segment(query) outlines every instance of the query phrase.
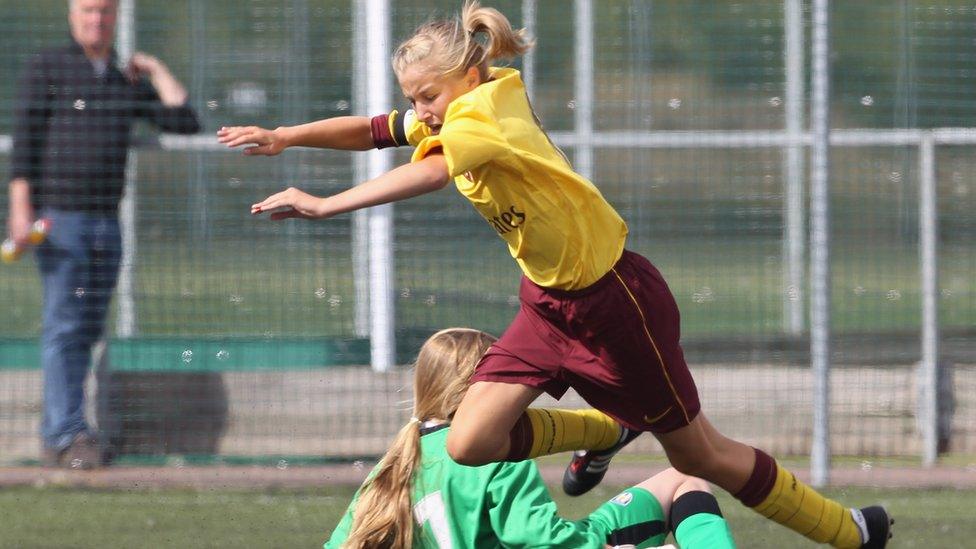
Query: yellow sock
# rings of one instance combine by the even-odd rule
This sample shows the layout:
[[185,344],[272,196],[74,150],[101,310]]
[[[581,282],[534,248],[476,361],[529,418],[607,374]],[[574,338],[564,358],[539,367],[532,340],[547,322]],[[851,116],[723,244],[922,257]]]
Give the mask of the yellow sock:
[[621,427],[615,420],[595,409],[574,410],[529,408],[525,412],[530,421],[532,432],[532,442],[528,458],[574,450],[600,450],[610,448],[621,438]]
[[812,488],[797,480],[795,476],[777,463],[777,477],[774,485],[766,499],[754,508],[759,513],[819,543],[828,543],[837,548],[856,549],[861,546],[860,532],[849,510],[833,500],[827,499]]

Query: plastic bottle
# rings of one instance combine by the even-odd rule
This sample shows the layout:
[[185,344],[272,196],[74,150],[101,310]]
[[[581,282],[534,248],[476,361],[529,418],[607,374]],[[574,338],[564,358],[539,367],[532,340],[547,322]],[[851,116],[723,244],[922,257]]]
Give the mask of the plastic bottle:
[[[28,245],[38,245],[43,243],[46,239],[51,227],[51,223],[49,219],[45,218],[39,218],[32,224],[28,239]],[[10,263],[19,260],[27,246],[19,245],[10,238],[4,241],[0,247],[0,258],[3,262]]]

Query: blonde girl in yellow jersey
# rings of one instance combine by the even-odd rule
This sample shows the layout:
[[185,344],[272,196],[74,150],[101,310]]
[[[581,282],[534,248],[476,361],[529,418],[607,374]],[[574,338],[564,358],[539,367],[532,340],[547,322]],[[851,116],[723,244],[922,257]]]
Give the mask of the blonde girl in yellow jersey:
[[[697,392],[680,348],[680,323],[678,309],[663,277],[647,259],[625,248],[627,225],[594,185],[576,172],[542,129],[532,109],[517,70],[492,67],[492,61],[522,55],[533,43],[498,11],[466,1],[459,18],[425,23],[393,53],[393,68],[411,110],[368,117],[340,117],[271,130],[254,127],[221,128],[217,139],[230,147],[246,145],[245,155],[275,155],[291,145],[353,150],[409,145],[415,147],[411,162],[340,193],[320,198],[291,187],[251,206],[252,215],[269,212],[272,220],[292,218],[319,219],[441,190],[451,182],[504,241],[523,273],[520,289],[521,308],[509,328],[481,360],[452,423],[446,447],[453,460],[468,465],[517,460],[568,450],[579,450],[566,473],[564,489],[577,495],[598,484],[612,455],[642,431],[653,432],[676,470],[716,483],[751,508],[817,542],[845,548],[883,548],[888,540],[891,522],[884,508],[847,509],[803,484],[766,453],[721,435],[701,412]],[[600,412],[527,408],[544,391],[558,399],[570,386]]]

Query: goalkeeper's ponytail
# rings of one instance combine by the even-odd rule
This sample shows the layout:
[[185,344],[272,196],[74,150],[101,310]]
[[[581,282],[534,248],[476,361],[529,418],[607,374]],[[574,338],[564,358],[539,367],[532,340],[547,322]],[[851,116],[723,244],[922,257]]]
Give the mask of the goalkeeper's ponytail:
[[343,547],[359,549],[390,548],[410,548],[414,545],[414,522],[411,499],[414,475],[420,460],[420,430],[424,421],[448,421],[452,419],[469,385],[475,366],[494,340],[492,336],[478,330],[459,328],[452,328],[435,333],[422,346],[415,364],[414,383],[414,416],[400,431],[373,473],[360,490],[360,496],[353,512],[353,525]]

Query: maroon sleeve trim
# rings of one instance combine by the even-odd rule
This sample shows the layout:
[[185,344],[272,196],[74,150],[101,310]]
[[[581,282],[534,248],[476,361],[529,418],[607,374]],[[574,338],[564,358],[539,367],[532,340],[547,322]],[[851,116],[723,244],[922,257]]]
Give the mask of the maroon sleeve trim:
[[371,129],[371,133],[374,145],[377,149],[381,149],[399,145],[390,131],[389,120],[389,114],[383,114],[372,117],[370,123]]

